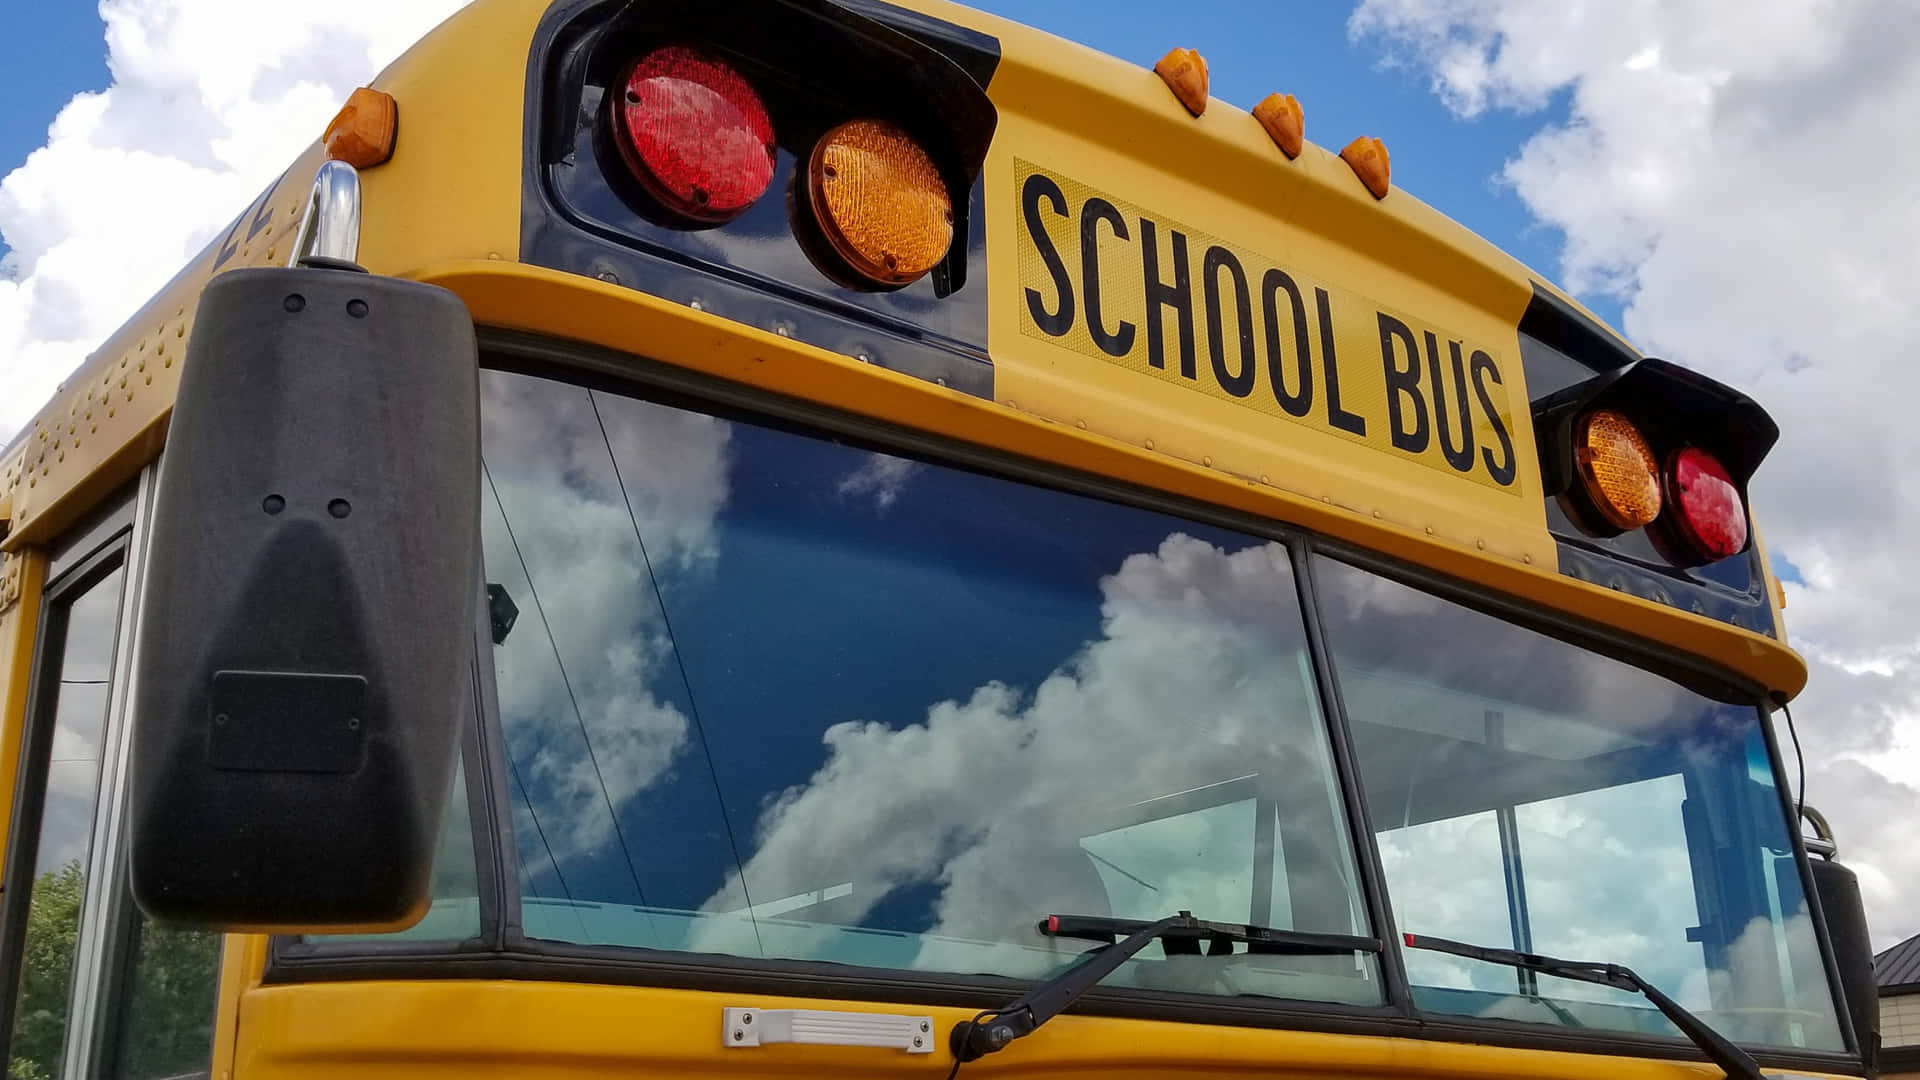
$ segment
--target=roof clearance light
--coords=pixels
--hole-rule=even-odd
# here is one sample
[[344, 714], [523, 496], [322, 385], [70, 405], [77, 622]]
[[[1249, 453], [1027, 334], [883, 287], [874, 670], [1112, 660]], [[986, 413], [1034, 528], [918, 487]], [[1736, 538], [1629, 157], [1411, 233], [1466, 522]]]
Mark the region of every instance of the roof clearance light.
[[1574, 457], [1590, 501], [1609, 525], [1622, 531], [1641, 528], [1658, 519], [1662, 505], [1659, 475], [1652, 450], [1641, 432], [1621, 413], [1603, 408], [1589, 415], [1578, 428]]
[[1304, 112], [1294, 95], [1274, 93], [1255, 106], [1252, 113], [1289, 160], [1296, 159], [1303, 149], [1304, 135]]
[[1198, 117], [1204, 113], [1209, 99], [1209, 79], [1207, 62], [1192, 48], [1177, 47], [1167, 53], [1155, 66], [1154, 70], [1168, 86], [1191, 115]]
[[859, 118], [831, 130], [820, 139], [810, 158], [808, 191], [811, 209], [821, 232], [850, 270], [873, 284], [895, 287], [913, 282], [941, 262], [953, 242], [953, 211], [946, 184], [928, 154], [901, 129], [883, 121]]
[[397, 130], [397, 104], [390, 94], [364, 87], [354, 89], [343, 107], [330, 122], [321, 139], [329, 157], [360, 169], [368, 169], [386, 162], [392, 156]]
[[1377, 199], [1384, 199], [1390, 190], [1390, 159], [1384, 142], [1376, 137], [1362, 136], [1353, 140], [1340, 154], [1370, 193]]
[[657, 49], [640, 60], [630, 72], [614, 107], [617, 142], [631, 172], [655, 199], [672, 212], [702, 223], [722, 223], [743, 213], [765, 192], [775, 172], [776, 146], [768, 110], [746, 79], [729, 65], [694, 49], [674, 46]]
[[1696, 555], [1710, 562], [1730, 557], [1745, 549], [1748, 538], [1747, 514], [1741, 494], [1725, 467], [1709, 453], [1698, 448], [1685, 448], [1676, 455], [1668, 474], [1672, 529]]

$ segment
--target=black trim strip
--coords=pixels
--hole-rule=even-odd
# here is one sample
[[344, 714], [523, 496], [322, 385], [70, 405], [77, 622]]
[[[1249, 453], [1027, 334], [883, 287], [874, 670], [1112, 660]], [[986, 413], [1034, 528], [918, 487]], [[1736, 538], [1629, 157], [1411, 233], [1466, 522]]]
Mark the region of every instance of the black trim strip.
[[[1386, 885], [1373, 824], [1360, 785], [1357, 760], [1345, 703], [1333, 665], [1318, 602], [1311, 536], [1288, 545], [1306, 638], [1348, 824], [1363, 899], [1376, 932], [1386, 941], [1399, 940]], [[1401, 949], [1382, 949], [1379, 964], [1389, 1005], [1403, 1016], [1412, 1017], [1416, 1011]]]

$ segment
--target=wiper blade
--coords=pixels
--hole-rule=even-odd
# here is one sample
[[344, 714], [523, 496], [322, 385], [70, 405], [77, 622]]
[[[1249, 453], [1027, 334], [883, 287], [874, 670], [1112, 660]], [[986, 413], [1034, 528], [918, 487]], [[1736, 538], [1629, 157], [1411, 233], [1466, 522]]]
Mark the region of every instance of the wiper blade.
[[1732, 1080], [1763, 1080], [1758, 1065], [1747, 1053], [1631, 969], [1621, 964], [1568, 960], [1505, 949], [1474, 945], [1451, 940], [1408, 933], [1403, 936], [1408, 947], [1436, 951], [1562, 978], [1598, 984], [1643, 995]]
[[1200, 955], [1200, 944], [1207, 943], [1207, 956], [1230, 953], [1234, 943], [1246, 943], [1250, 952], [1283, 955], [1336, 955], [1383, 950], [1378, 938], [1303, 932], [1195, 919], [1190, 912], [1183, 912], [1154, 922], [1083, 915], [1049, 915], [1036, 925], [1042, 935], [1107, 942], [1088, 953], [1082, 962], [1040, 984], [1001, 1008], [990, 1010], [954, 1026], [949, 1043], [958, 1064], [996, 1052], [1037, 1029], [1157, 939], [1169, 955]]

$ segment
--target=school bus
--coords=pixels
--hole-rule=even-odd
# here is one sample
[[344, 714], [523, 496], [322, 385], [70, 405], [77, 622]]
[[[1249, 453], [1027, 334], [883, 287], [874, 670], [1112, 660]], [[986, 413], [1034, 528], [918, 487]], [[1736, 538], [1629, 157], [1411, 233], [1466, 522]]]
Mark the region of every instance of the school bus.
[[0, 783], [10, 794], [0, 906], [0, 1023], [9, 1077], [439, 1075], [1610, 1077], [1869, 1075], [1876, 1038], [1860, 902], [1826, 835], [1809, 839], [1770, 719], [1805, 683], [1746, 494], [1778, 432], [1758, 402], [1634, 348], [1549, 282], [1392, 184], [1387, 147], [1362, 136], [1337, 154], [1304, 139], [1307, 105], [1278, 92], [1249, 114], [1207, 97], [1205, 60], [1180, 48], [1150, 71], [941, 0], [475, 0], [360, 91], [302, 155], [66, 382], [0, 457]]

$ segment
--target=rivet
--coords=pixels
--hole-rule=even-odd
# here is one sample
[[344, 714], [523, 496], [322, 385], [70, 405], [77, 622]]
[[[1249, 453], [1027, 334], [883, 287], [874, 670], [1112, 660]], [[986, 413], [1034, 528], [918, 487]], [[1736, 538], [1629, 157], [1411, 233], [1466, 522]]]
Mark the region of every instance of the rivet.
[[865, 352], [855, 354], [855, 359], [862, 364], [871, 364], [871, 357]]
[[1486, 546], [1484, 539], [1476, 539], [1476, 548], [1480, 550], [1485, 550]]
[[1083, 419], [1076, 420], [1076, 427], [1083, 430], [1087, 429], [1087, 422]]
[[705, 309], [703, 303], [697, 299], [689, 301], [689, 307], [695, 311], [704, 311]]
[[500, 253], [491, 251], [487, 253], [487, 258], [490, 260], [500, 260], [502, 257]]
[[1434, 535], [1434, 530], [1431, 526], [1427, 526], [1424, 531], [1428, 536]]
[[1376, 509], [1372, 513], [1372, 517], [1375, 519], [1381, 519], [1383, 516], [1382, 511]]
[[1262, 474], [1260, 477], [1260, 483], [1269, 485], [1270, 481], [1268, 474]]
[[1530, 565], [1533, 561], [1531, 554], [1523, 554], [1522, 559], [1524, 563]]
[[1203, 456], [1203, 466], [1211, 467], [1213, 462], [1210, 456]]
[[948, 380], [943, 376], [937, 376], [934, 381], [939, 386], [944, 388], [948, 386]]
[[776, 335], [785, 338], [791, 338], [791, 332], [787, 326], [780, 325], [775, 328]]
[[1155, 447], [1155, 442], [1151, 439], [1147, 439], [1145, 442], [1145, 448], [1152, 451]]
[[1335, 501], [1331, 495], [1323, 495], [1322, 502], [1330, 505]]

